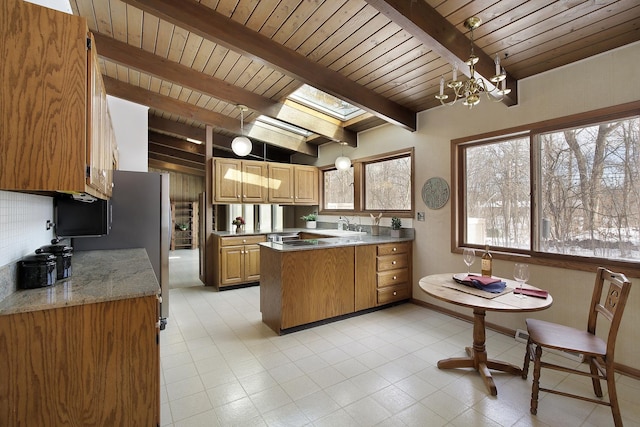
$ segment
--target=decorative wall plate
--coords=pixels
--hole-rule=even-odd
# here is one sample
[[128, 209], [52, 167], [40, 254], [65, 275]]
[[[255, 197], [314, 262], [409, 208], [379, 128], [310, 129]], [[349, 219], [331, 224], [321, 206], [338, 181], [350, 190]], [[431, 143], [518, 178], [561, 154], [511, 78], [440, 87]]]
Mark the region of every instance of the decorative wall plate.
[[422, 198], [426, 206], [431, 209], [440, 209], [448, 202], [450, 195], [450, 187], [445, 179], [438, 177], [432, 177], [425, 182], [422, 188]]

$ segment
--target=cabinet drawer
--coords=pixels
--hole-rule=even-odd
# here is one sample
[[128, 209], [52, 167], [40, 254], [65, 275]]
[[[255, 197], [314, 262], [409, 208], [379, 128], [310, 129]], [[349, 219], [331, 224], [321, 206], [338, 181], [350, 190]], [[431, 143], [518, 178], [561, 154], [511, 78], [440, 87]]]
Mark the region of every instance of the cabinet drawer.
[[244, 236], [222, 237], [220, 240], [220, 246], [235, 246], [249, 244], [256, 244], [262, 242], [266, 242], [266, 235], [253, 235], [251, 236]]
[[409, 248], [410, 242], [404, 242], [402, 243], [396, 243], [382, 244], [377, 246], [377, 255], [380, 256], [396, 254], [409, 253]]
[[404, 268], [408, 267], [408, 258], [407, 254], [399, 254], [397, 255], [391, 255], [381, 256], [377, 257], [377, 271], [384, 271], [397, 269]]
[[382, 272], [377, 272], [377, 286], [378, 288], [406, 283], [408, 280], [408, 268], [402, 268], [404, 269], [393, 270]]
[[399, 285], [380, 288], [377, 291], [377, 303], [381, 305], [410, 298], [410, 289], [407, 283]]

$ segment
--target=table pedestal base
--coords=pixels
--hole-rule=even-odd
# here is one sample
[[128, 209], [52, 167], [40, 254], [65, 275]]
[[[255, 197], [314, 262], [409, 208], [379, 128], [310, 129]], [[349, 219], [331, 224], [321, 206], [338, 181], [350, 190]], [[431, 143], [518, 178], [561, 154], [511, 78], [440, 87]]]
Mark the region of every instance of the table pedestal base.
[[486, 337], [485, 326], [485, 318], [486, 312], [482, 309], [474, 309], [473, 347], [466, 347], [467, 357], [451, 358], [440, 360], [437, 365], [439, 369], [465, 368], [474, 368], [481, 376], [485, 384], [491, 395], [497, 396], [497, 389], [491, 374], [490, 369], [506, 372], [515, 375], [521, 375], [521, 368], [509, 363], [487, 358], [487, 354], [485, 344]]

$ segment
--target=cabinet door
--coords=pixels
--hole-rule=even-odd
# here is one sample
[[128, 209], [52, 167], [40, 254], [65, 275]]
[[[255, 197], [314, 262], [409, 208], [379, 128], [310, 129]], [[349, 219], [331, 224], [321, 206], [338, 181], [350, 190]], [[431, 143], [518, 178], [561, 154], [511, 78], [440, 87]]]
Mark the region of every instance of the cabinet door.
[[233, 246], [231, 247], [225, 247], [221, 248], [221, 285], [230, 285], [242, 283], [244, 280], [244, 246]]
[[266, 162], [252, 161], [242, 161], [242, 199], [244, 203], [266, 203], [268, 196], [268, 175], [267, 164]]
[[87, 90], [87, 27], [84, 19], [26, 2], [13, 0], [2, 2], [0, 33], [2, 55], [0, 66], [0, 188], [7, 190], [42, 191], [85, 191], [86, 184]]
[[103, 84], [93, 37], [90, 37], [92, 49], [91, 49], [87, 59], [88, 77], [89, 75], [88, 88], [87, 140], [87, 157], [86, 162], [88, 166], [87, 185], [102, 193], [106, 193], [107, 189], [107, 170], [106, 166], [107, 158], [107, 142], [110, 135], [107, 134], [110, 130], [107, 124], [108, 113], [106, 93]]
[[295, 174], [294, 180], [295, 186], [295, 204], [307, 204], [314, 205], [318, 204], [319, 196], [318, 197], [319, 190], [318, 175], [319, 177], [318, 168], [311, 166], [299, 166], [297, 164], [294, 168]]
[[214, 181], [212, 186], [214, 189], [214, 202], [223, 203], [241, 203], [241, 189], [242, 178], [241, 161], [233, 159], [226, 159], [216, 158], [214, 161], [214, 172], [213, 177]]
[[274, 203], [294, 204], [293, 187], [294, 180], [293, 175], [293, 166], [286, 164], [269, 164], [268, 168], [269, 172], [269, 202]]
[[355, 311], [371, 308], [376, 306], [377, 301], [376, 296], [377, 283], [376, 278], [376, 265], [377, 261], [376, 254], [376, 245], [355, 246]]
[[246, 245], [244, 248], [244, 264], [245, 280], [249, 282], [254, 281], [260, 281], [260, 245]]

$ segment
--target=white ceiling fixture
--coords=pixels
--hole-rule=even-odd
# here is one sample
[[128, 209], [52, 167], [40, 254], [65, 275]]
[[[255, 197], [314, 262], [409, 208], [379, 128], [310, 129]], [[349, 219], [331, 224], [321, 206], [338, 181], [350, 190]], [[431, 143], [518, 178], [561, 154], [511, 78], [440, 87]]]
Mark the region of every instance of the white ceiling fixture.
[[[469, 79], [464, 82], [457, 80], [458, 69], [456, 63], [453, 68], [452, 79], [446, 86], [454, 90], [453, 100], [449, 103], [444, 102], [449, 96], [444, 93], [445, 80], [444, 76], [441, 77], [439, 94], [435, 96], [443, 105], [454, 105], [458, 99], [464, 98], [463, 105], [467, 106], [471, 109], [480, 102], [480, 97], [482, 93], [486, 94], [488, 99], [491, 99], [490, 94], [496, 98], [496, 102], [501, 102], [505, 96], [512, 91], [506, 88], [506, 72], [500, 65], [500, 59], [497, 54], [495, 58], [495, 70], [496, 74], [489, 79], [493, 84], [488, 84], [480, 77], [475, 77], [475, 66], [480, 59], [474, 53], [474, 45], [473, 30], [479, 27], [482, 21], [479, 17], [471, 17], [466, 20], [464, 24], [465, 28], [469, 29], [471, 34], [471, 54], [465, 64], [469, 66]], [[500, 88], [497, 86], [501, 84]]]
[[250, 140], [244, 134], [244, 128], [243, 124], [244, 116], [243, 118], [244, 112], [248, 110], [247, 106], [241, 105], [236, 106], [240, 109], [241, 113], [241, 135], [234, 138], [231, 145], [232, 151], [237, 155], [241, 157], [245, 157], [251, 152], [252, 148], [252, 144]]
[[337, 157], [335, 161], [335, 166], [337, 170], [343, 171], [348, 170], [351, 166], [351, 161], [349, 157], [344, 156], [343, 149], [346, 144], [348, 143], [344, 142], [339, 142], [339, 143], [342, 147], [342, 149], [341, 156]]

